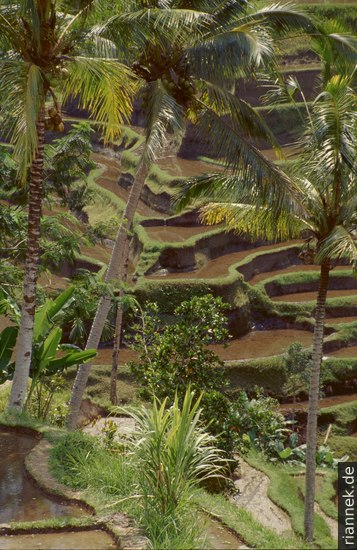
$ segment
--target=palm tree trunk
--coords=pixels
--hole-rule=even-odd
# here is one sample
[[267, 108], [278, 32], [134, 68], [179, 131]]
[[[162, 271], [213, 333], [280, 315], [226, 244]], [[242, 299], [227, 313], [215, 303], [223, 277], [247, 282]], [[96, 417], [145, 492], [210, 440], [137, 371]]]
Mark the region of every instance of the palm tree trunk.
[[[125, 245], [129, 232], [131, 231], [134, 217], [149, 168], [146, 160], [142, 157], [137, 170], [135, 179], [129, 195], [128, 200], [123, 216], [123, 221], [118, 231], [105, 279], [107, 283], [114, 279], [123, 280], [123, 276], [126, 262], [125, 251]], [[86, 387], [92, 364], [91, 362], [84, 365], [80, 365], [75, 380], [71, 396], [69, 407], [69, 415], [67, 420], [67, 424], [70, 429], [76, 426], [82, 398]], [[103, 329], [111, 304], [111, 299], [109, 294], [105, 294], [100, 300], [87, 342], [86, 349], [98, 348]]]
[[44, 120], [45, 112], [43, 103], [40, 108], [37, 125], [37, 151], [30, 170], [28, 223], [27, 246], [24, 273], [23, 296], [20, 325], [16, 353], [16, 362], [8, 409], [21, 411], [24, 406], [31, 363], [33, 336], [34, 320], [36, 304], [36, 287], [38, 275], [38, 265], [40, 257], [40, 248], [39, 244], [40, 234], [41, 214], [43, 183], [44, 149]]
[[[123, 309], [118, 302], [116, 314], [116, 321], [114, 339], [112, 358], [112, 366], [110, 384], [110, 400], [113, 405], [117, 405], [117, 376], [119, 360], [120, 348], [120, 344], [122, 328], [123, 316]], [[130, 241], [128, 237], [126, 244], [126, 252], [125, 250], [126, 261], [124, 270], [123, 275], [123, 281], [127, 280], [129, 257], [129, 251]], [[124, 290], [120, 289], [119, 298], [122, 298], [124, 295]]]
[[326, 300], [329, 278], [330, 264], [330, 260], [324, 260], [321, 265], [320, 278], [315, 317], [315, 325], [313, 341], [312, 358], [312, 369], [310, 382], [309, 401], [306, 443], [307, 443], [306, 460], [306, 477], [305, 500], [305, 516], [304, 521], [305, 539], [309, 542], [313, 542], [314, 528], [315, 479], [316, 465], [317, 422], [318, 412], [318, 406], [320, 382], [320, 374], [323, 352], [324, 323], [326, 306]]

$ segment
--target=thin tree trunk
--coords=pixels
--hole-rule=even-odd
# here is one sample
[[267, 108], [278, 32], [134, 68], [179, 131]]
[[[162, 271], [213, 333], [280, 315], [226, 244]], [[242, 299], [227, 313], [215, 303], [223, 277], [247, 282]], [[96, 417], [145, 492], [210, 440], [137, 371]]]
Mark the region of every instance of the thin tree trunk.
[[320, 278], [315, 317], [315, 325], [313, 341], [312, 358], [312, 369], [310, 382], [309, 399], [306, 442], [307, 446], [306, 455], [306, 477], [305, 500], [305, 514], [304, 523], [305, 539], [309, 542], [313, 542], [314, 530], [314, 513], [315, 491], [316, 454], [318, 406], [320, 383], [320, 375], [323, 352], [324, 323], [326, 306], [326, 300], [329, 278], [330, 264], [329, 260], [325, 260], [321, 265]]
[[[134, 217], [145, 182], [148, 172], [148, 163], [142, 158], [139, 164], [135, 179], [129, 195], [128, 200], [123, 216], [123, 221], [118, 231], [105, 279], [107, 283], [114, 279], [123, 280], [123, 275], [125, 267], [125, 243], [129, 232], [131, 231]], [[75, 428], [77, 421], [83, 395], [86, 387], [92, 364], [91, 362], [84, 365], [80, 365], [75, 380], [69, 406], [69, 415], [67, 421], [68, 428]], [[109, 294], [105, 294], [100, 300], [87, 342], [86, 349], [98, 348], [103, 329], [111, 304], [111, 299]]]
[[38, 275], [38, 264], [40, 256], [39, 240], [40, 236], [41, 214], [43, 183], [44, 149], [44, 106], [42, 103], [39, 113], [37, 127], [37, 134], [38, 144], [36, 154], [30, 169], [27, 246], [24, 273], [23, 296], [20, 325], [17, 343], [15, 368], [10, 397], [8, 406], [9, 410], [22, 410], [24, 406], [31, 363], [33, 336], [34, 320], [36, 304], [36, 287]]
[[[123, 316], [123, 309], [118, 302], [116, 314], [116, 321], [114, 339], [112, 358], [112, 366], [110, 384], [110, 400], [113, 405], [117, 405], [117, 376], [119, 359], [120, 349], [120, 344], [122, 328]], [[125, 254], [126, 258], [125, 265], [123, 273], [123, 282], [127, 280], [129, 257], [130, 240], [128, 237], [125, 247], [126, 247]], [[120, 289], [119, 298], [122, 298], [124, 295], [124, 290]]]

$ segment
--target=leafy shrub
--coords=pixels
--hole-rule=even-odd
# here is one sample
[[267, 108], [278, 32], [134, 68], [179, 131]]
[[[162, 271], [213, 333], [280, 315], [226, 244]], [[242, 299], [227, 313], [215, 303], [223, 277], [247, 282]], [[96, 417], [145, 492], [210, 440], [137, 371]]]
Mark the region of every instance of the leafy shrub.
[[301, 393], [307, 393], [309, 388], [311, 370], [312, 366], [311, 357], [311, 351], [302, 349], [304, 348], [299, 342], [294, 342], [289, 347], [284, 357], [287, 376], [286, 381], [282, 387], [284, 394], [288, 396], [292, 396], [294, 399]]
[[226, 452], [228, 457], [231, 457], [235, 446], [235, 439], [234, 432], [230, 429], [232, 410], [232, 404], [229, 398], [221, 392], [213, 390], [203, 393], [201, 403], [202, 411], [201, 415], [202, 419], [210, 433], [216, 437], [217, 445], [218, 447]]
[[[280, 460], [287, 461], [291, 465], [304, 465], [306, 462], [306, 444], [304, 444], [299, 446], [291, 448], [292, 447], [287, 447], [278, 452]], [[345, 454], [342, 458], [338, 459], [334, 458], [334, 454], [331, 450], [329, 446], [325, 445], [320, 445], [316, 451], [316, 465], [319, 467], [324, 467], [337, 468], [338, 462], [348, 460], [349, 456]]]
[[154, 304], [148, 304], [146, 311], [141, 311], [138, 322], [132, 327], [135, 333], [132, 348], [139, 353], [139, 361], [130, 363], [130, 367], [141, 388], [141, 395], [147, 399], [154, 393], [159, 399], [167, 396], [172, 403], [176, 392], [182, 397], [189, 385], [200, 391], [215, 390], [223, 385], [222, 372], [223, 363], [215, 353], [207, 348], [207, 344], [223, 342], [228, 338], [228, 332], [225, 326], [227, 320], [223, 313], [224, 305], [221, 299], [207, 295], [202, 297], [195, 297], [183, 303], [175, 309], [175, 321], [171, 324], [165, 324], [159, 315], [158, 306]]
[[265, 452], [270, 455], [276, 454], [276, 447], [279, 442], [282, 446], [285, 441], [289, 430], [283, 415], [279, 411], [279, 405], [278, 401], [270, 397], [266, 397], [258, 391], [257, 397], [250, 400], [247, 395], [243, 390], [238, 395], [232, 407], [231, 425], [230, 429], [236, 433], [236, 443], [238, 448], [241, 452], [245, 452], [253, 447]]
[[120, 224], [120, 220], [115, 216], [111, 216], [108, 220], [99, 222], [89, 228], [87, 232], [87, 235], [91, 242], [94, 243], [99, 239], [99, 240], [107, 238], [110, 239], [115, 239], [118, 228]]

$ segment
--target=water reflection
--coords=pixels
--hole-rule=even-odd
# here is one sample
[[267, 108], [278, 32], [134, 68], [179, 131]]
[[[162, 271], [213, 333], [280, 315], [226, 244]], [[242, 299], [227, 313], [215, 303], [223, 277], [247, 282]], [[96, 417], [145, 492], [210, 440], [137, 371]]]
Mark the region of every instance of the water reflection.
[[72, 506], [53, 501], [46, 497], [43, 493], [31, 480], [27, 474], [24, 463], [25, 457], [35, 445], [37, 442], [33, 436], [23, 434], [19, 434], [13, 431], [0, 429], [0, 460], [1, 464], [0, 473], [0, 523], [4, 523], [12, 521], [33, 521], [56, 516], [78, 516], [83, 514], [83, 510], [76, 506]]

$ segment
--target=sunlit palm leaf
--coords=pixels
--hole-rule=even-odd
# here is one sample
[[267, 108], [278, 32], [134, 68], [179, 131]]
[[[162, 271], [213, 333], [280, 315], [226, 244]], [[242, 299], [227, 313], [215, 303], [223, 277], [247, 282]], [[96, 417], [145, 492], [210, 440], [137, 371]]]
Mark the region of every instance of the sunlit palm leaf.
[[281, 212], [277, 215], [271, 209], [265, 208], [258, 208], [254, 205], [233, 203], [210, 203], [201, 209], [201, 220], [208, 225], [212, 225], [224, 222], [229, 230], [235, 231], [239, 234], [245, 234], [254, 240], [260, 239], [273, 240], [285, 240], [299, 237], [302, 229], [306, 227], [303, 221], [288, 212]]
[[63, 83], [63, 103], [70, 97], [78, 98], [80, 107], [89, 110], [102, 127], [106, 141], [114, 140], [120, 133], [120, 124], [127, 123], [131, 113], [131, 97], [135, 83], [134, 78], [129, 69], [115, 61], [103, 59], [78, 57], [68, 59], [69, 76]]
[[3, 108], [5, 120], [9, 117], [8, 122], [9, 124], [8, 131], [10, 139], [14, 144], [14, 158], [18, 161], [19, 170], [22, 180], [25, 179], [28, 167], [33, 159], [37, 148], [37, 130], [36, 125], [41, 98], [44, 98], [43, 82], [40, 68], [32, 63], [24, 63], [14, 60], [0, 60], [0, 87], [3, 93]]

